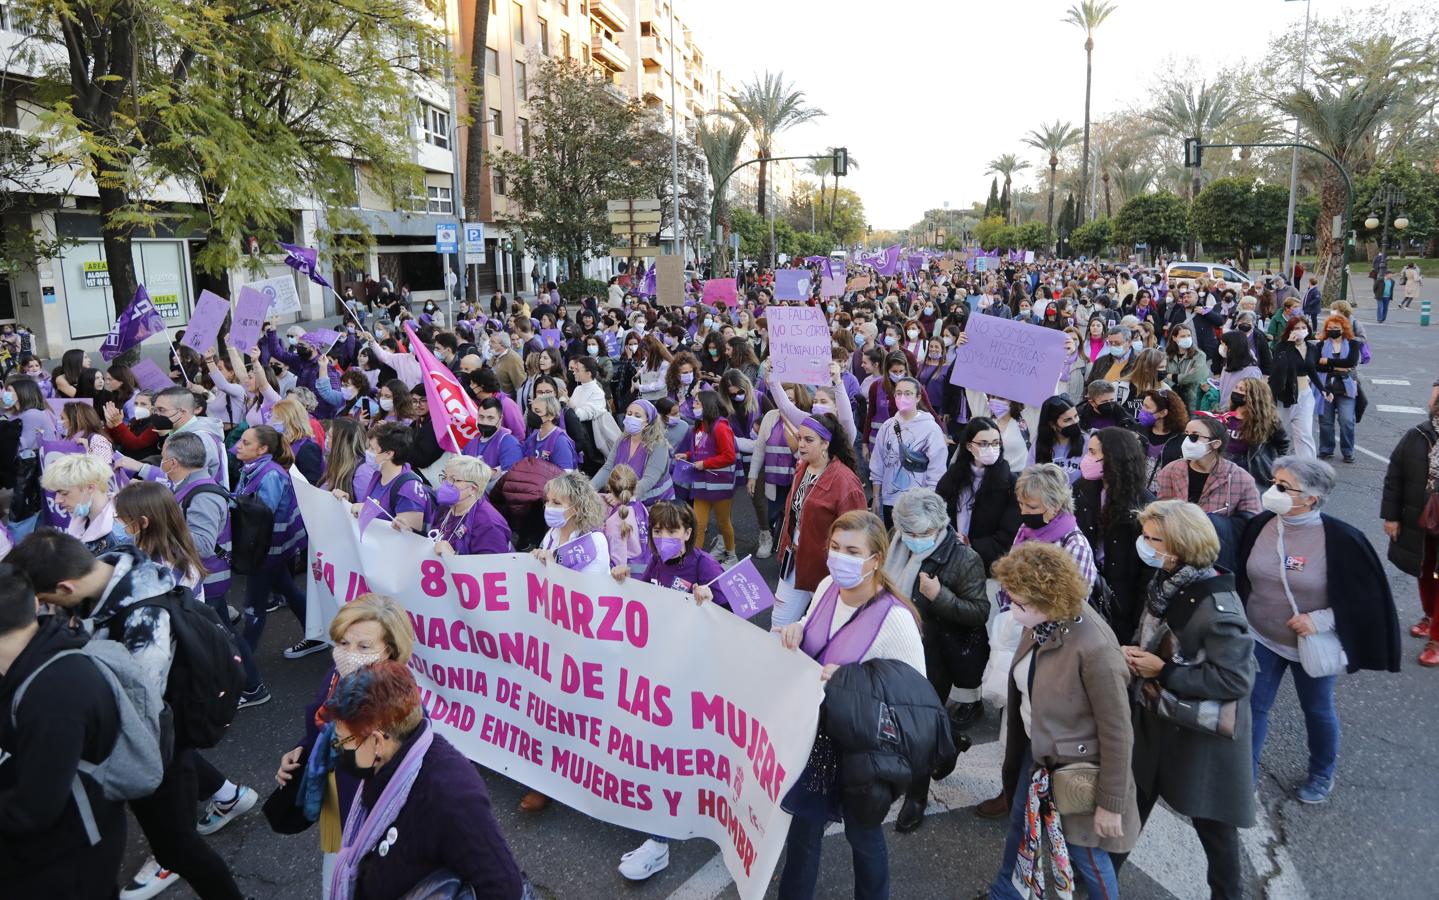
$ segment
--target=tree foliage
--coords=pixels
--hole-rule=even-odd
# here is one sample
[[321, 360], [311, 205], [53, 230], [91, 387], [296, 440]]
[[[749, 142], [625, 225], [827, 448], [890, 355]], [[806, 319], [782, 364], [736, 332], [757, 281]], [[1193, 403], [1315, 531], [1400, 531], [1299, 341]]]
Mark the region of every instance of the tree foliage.
[[1177, 249], [1188, 236], [1187, 205], [1183, 199], [1169, 192], [1148, 193], [1129, 199], [1115, 216], [1111, 226], [1113, 242], [1129, 246], [1140, 243], [1146, 244], [1155, 252]]
[[1113, 242], [1111, 222], [1108, 218], [1099, 218], [1086, 223], [1075, 229], [1069, 240], [1070, 246], [1077, 252], [1092, 257], [1099, 256]]
[[1002, 241], [1006, 236], [1007, 227], [1002, 216], [996, 214], [985, 217], [974, 229], [974, 238], [982, 248], [991, 249], [1001, 246]]
[[1276, 185], [1258, 184], [1254, 178], [1229, 177], [1215, 180], [1205, 187], [1190, 206], [1188, 218], [1190, 232], [1201, 241], [1232, 248], [1242, 269], [1247, 268], [1252, 247], [1261, 244], [1272, 247], [1275, 243], [1282, 244], [1287, 207], [1288, 189]]

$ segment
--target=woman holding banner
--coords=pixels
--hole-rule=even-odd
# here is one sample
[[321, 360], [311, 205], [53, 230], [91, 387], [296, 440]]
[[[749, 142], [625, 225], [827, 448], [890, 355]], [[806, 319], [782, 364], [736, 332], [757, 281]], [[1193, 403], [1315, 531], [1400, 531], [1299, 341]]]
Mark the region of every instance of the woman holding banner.
[[854, 470], [855, 460], [853, 447], [840, 430], [840, 423], [831, 412], [807, 416], [799, 425], [796, 454], [800, 463], [787, 497], [779, 542], [780, 576], [772, 619], [772, 625], [783, 626], [797, 621], [809, 607], [812, 593], [824, 576], [829, 532], [836, 519], [848, 512], [865, 510], [867, 506], [862, 486]]
[[452, 457], [444, 466], [443, 480], [436, 492], [437, 504], [449, 507], [438, 521], [432, 536], [437, 536], [435, 550], [437, 555], [467, 555], [511, 552], [511, 530], [509, 524], [490, 503], [485, 494], [492, 476], [492, 470], [483, 460], [468, 456]]

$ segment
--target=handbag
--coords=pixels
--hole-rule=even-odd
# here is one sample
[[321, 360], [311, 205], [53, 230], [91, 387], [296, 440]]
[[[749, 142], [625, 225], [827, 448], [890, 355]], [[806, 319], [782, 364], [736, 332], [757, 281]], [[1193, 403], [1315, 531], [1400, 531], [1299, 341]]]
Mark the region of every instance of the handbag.
[[1430, 493], [1418, 519], [1419, 526], [1425, 531], [1432, 535], [1439, 535], [1439, 493]]
[[[1301, 665], [1306, 674], [1315, 679], [1337, 675], [1346, 668], [1347, 659], [1336, 631], [1324, 631], [1309, 635], [1300, 635], [1297, 642]], [[1287, 600], [1296, 616], [1300, 614], [1289, 584], [1285, 564], [1286, 556], [1284, 548], [1284, 526], [1281, 518], [1278, 522], [1278, 539], [1277, 543], [1281, 580]]]
[[1061, 815], [1093, 815], [1097, 807], [1097, 784], [1100, 774], [1099, 763], [1083, 762], [1074, 762], [1051, 769], [1051, 794], [1055, 808]]
[[301, 804], [300, 788], [303, 780], [311, 749], [307, 745], [298, 768], [292, 770], [289, 781], [275, 789], [262, 805], [262, 813], [273, 831], [278, 834], [291, 835], [302, 833], [315, 823], [306, 817]]

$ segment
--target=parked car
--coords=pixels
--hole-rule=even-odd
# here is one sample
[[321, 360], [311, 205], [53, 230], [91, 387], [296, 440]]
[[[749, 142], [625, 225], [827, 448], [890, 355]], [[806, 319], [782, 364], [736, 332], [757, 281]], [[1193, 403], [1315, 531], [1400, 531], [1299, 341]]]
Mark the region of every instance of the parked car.
[[1171, 286], [1180, 281], [1218, 280], [1240, 292], [1254, 283], [1248, 275], [1222, 263], [1206, 262], [1172, 262], [1166, 268], [1166, 275]]

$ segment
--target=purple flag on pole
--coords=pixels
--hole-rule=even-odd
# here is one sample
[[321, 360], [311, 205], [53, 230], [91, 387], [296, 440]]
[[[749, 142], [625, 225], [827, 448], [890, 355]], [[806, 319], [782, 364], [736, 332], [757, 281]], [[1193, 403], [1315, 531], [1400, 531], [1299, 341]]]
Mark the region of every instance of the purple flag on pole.
[[318, 257], [318, 250], [280, 242], [280, 246], [286, 251], [286, 264], [304, 274], [314, 283], [324, 287], [331, 287], [328, 281], [317, 271]]
[[774, 296], [776, 300], [785, 301], [804, 301], [809, 299], [813, 274], [808, 269], [777, 269], [775, 273], [775, 289]]
[[373, 498], [369, 498], [362, 505], [358, 515], [359, 531], [362, 538], [369, 524], [382, 516], [388, 519], [392, 518]]
[[745, 619], [749, 619], [774, 605], [775, 598], [749, 556], [714, 580], [711, 585], [716, 593], [723, 596], [731, 611]]
[[885, 249], [883, 259], [875, 264], [876, 272], [882, 276], [894, 276], [897, 272], [901, 249], [902, 248], [898, 245]]
[[561, 565], [572, 570], [578, 571], [583, 569], [594, 561], [598, 556], [598, 550], [595, 539], [595, 533], [592, 532], [562, 545], [554, 550], [555, 559]]
[[151, 336], [165, 330], [164, 322], [151, 301], [143, 284], [138, 286], [132, 301], [118, 319], [105, 339], [99, 351], [102, 358], [108, 361], [138, 345]]

